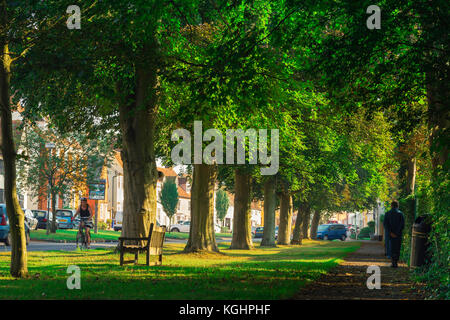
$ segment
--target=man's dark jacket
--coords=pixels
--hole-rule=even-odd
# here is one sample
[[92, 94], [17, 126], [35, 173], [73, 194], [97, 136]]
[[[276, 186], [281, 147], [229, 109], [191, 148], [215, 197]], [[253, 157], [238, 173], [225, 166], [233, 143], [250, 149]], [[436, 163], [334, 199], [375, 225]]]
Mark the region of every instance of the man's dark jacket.
[[403, 229], [404, 229], [404, 216], [402, 212], [397, 208], [393, 208], [385, 214], [384, 222], [383, 223], [385, 228], [388, 232], [392, 232], [399, 237], [401, 237]]

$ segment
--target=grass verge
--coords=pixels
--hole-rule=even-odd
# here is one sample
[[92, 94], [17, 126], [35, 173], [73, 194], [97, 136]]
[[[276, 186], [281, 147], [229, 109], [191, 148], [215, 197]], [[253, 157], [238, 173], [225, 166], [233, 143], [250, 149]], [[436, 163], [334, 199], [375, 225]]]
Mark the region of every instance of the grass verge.
[[[118, 254], [106, 249], [91, 250], [87, 252], [65, 251], [28, 252], [29, 278], [16, 280], [9, 276], [10, 253], [0, 253], [0, 299], [281, 299], [291, 297], [300, 287], [336, 266], [345, 255], [359, 248], [360, 242], [329, 242], [305, 240], [303, 246], [281, 246], [274, 248], [258, 248], [251, 250], [229, 250], [229, 243], [220, 243], [221, 254], [201, 253], [186, 254], [182, 252], [185, 244], [165, 244], [163, 265], [150, 267], [129, 265], [120, 268]], [[68, 265], [78, 265], [81, 270], [81, 290], [68, 290], [66, 286]], [[140, 263], [144, 262], [145, 257], [140, 255]]]
[[[77, 230], [71, 229], [60, 229], [55, 232], [57, 233], [47, 235], [45, 230], [39, 229], [41, 230], [31, 230], [30, 234], [31, 240], [37, 240], [60, 241], [75, 242]], [[101, 230], [100, 229], [96, 235], [91, 229], [91, 236], [93, 241], [117, 241], [118, 237], [120, 237], [121, 233], [120, 231]], [[190, 233], [168, 232], [166, 234], [166, 238], [171, 239], [188, 239]]]

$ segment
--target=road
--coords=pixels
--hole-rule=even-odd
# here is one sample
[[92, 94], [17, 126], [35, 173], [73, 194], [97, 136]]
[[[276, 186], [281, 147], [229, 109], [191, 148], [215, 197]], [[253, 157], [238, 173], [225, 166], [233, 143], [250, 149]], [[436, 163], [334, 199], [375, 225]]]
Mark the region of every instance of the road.
[[[31, 241], [27, 247], [27, 251], [52, 251], [56, 250], [69, 251], [75, 251], [76, 247], [75, 243], [61, 243], [42, 241]], [[117, 242], [113, 242], [109, 243], [95, 243], [91, 244], [91, 249], [100, 248], [109, 248], [117, 246]], [[166, 239], [165, 243], [185, 243], [188, 241], [185, 239]], [[0, 252], [9, 252], [11, 247], [6, 247], [3, 243], [0, 243]], [[232, 238], [220, 238], [216, 240], [218, 243], [223, 242], [230, 242]], [[261, 241], [261, 239], [252, 239], [255, 243]]]

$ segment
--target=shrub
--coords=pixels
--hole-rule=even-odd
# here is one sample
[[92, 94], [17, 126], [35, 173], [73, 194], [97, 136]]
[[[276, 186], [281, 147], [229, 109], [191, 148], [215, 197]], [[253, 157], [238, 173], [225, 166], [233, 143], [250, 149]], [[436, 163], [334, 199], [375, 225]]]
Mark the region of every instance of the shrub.
[[370, 229], [370, 233], [372, 233], [372, 235], [375, 231], [375, 221], [369, 221], [368, 224], [368, 228]]
[[108, 222], [98, 221], [97, 226], [99, 230], [105, 230], [109, 229], [110, 224], [106, 223]]
[[221, 233], [229, 233], [230, 231], [228, 227], [222, 226], [221, 229]]
[[361, 229], [358, 237], [361, 238], [365, 238], [370, 237], [371, 230], [370, 227], [365, 227]]

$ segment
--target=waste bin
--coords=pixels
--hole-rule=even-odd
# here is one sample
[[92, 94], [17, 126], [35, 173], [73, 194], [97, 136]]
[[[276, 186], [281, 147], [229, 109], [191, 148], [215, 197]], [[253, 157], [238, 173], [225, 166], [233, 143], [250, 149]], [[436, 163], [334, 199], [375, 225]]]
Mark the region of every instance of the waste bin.
[[428, 259], [427, 255], [429, 243], [428, 242], [428, 237], [431, 230], [431, 226], [428, 221], [429, 217], [425, 215], [417, 218], [413, 226], [412, 233], [411, 242], [411, 246], [410, 267], [418, 267], [424, 265]]

